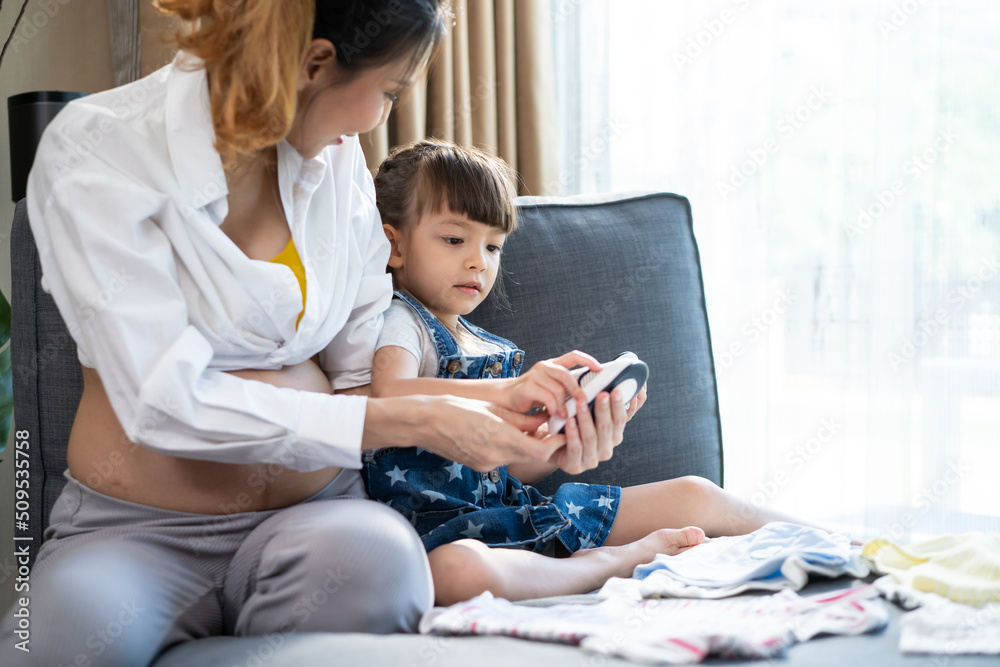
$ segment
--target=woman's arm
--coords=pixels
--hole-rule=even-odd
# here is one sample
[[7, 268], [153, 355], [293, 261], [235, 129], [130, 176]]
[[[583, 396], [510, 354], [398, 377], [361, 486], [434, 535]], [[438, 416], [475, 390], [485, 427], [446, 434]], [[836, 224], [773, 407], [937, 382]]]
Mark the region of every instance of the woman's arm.
[[[485, 402], [450, 395], [438, 396], [418, 396], [368, 399], [362, 444], [363, 450], [392, 446], [423, 447], [449, 460], [456, 461], [479, 471], [487, 471], [495, 467], [513, 462], [547, 461], [563, 443], [562, 435], [539, 440], [524, 431], [533, 429], [524, 425], [516, 425], [498, 415], [496, 406]], [[536, 416], [534, 426], [540, 425]]]
[[[367, 400], [362, 449], [390, 446], [422, 446], [450, 459], [484, 471], [512, 460], [524, 464], [548, 465], [544, 462], [562, 443], [558, 438], [543, 442], [528, 435], [490, 410], [488, 404], [480, 401], [465, 400], [452, 396], [417, 396]], [[312, 359], [276, 370], [250, 370], [232, 371], [227, 374], [280, 387], [330, 394], [331, 387], [326, 375]], [[365, 394], [369, 385], [338, 390], [334, 393]]]

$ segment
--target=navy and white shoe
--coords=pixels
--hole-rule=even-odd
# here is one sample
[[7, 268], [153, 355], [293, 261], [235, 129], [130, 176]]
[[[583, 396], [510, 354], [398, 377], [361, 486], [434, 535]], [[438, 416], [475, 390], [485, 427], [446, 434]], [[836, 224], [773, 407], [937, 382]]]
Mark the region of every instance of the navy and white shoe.
[[[624, 352], [615, 359], [603, 364], [600, 371], [593, 372], [586, 368], [581, 368], [571, 371], [586, 395], [591, 412], [593, 415], [594, 402], [598, 394], [604, 391], [610, 392], [618, 387], [624, 397], [626, 405], [637, 395], [648, 379], [649, 372], [648, 365], [631, 352]], [[567, 420], [555, 415], [549, 419], [549, 433], [562, 433]], [[569, 417], [576, 416], [576, 403], [567, 395], [566, 409]]]

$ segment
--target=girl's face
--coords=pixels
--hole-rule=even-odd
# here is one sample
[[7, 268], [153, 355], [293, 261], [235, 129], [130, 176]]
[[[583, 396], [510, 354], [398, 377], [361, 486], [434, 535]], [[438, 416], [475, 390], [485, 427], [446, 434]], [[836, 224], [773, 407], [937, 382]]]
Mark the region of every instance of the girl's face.
[[348, 73], [337, 62], [332, 45], [327, 40], [315, 40], [303, 66], [300, 78], [298, 107], [287, 140], [304, 158], [316, 157], [327, 145], [339, 145], [347, 137], [370, 131], [386, 121], [393, 104], [401, 93], [412, 84], [411, 62], [407, 59]]
[[392, 242], [392, 253], [389, 264], [393, 269], [397, 286], [409, 292], [444, 323], [455, 325], [458, 316], [470, 313], [486, 298], [495, 283], [499, 271], [501, 250], [507, 235], [500, 230], [453, 211], [445, 204], [439, 212], [425, 214], [417, 222], [399, 230], [385, 224], [386, 232]]

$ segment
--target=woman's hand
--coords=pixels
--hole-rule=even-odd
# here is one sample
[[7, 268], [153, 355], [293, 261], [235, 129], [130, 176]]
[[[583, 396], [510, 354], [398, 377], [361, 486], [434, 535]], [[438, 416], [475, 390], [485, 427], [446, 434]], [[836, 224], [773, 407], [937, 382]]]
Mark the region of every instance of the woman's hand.
[[[605, 392], [600, 393], [595, 401], [593, 417], [584, 399], [577, 400], [577, 416], [567, 420], [563, 436], [565, 444], [556, 450], [548, 460], [549, 467], [534, 465], [517, 467], [530, 470], [532, 479], [537, 480], [551, 472], [553, 465], [571, 474], [577, 474], [596, 467], [599, 463], [612, 457], [614, 448], [622, 442], [625, 425], [645, 403], [647, 396], [647, 386], [645, 383], [636, 396], [630, 401], [627, 410], [619, 390], [614, 391], [609, 395]], [[535, 437], [545, 441], [559, 436], [549, 436], [547, 423], [542, 423], [535, 431]], [[526, 419], [520, 415], [504, 415], [508, 420], [518, 424], [517, 418]], [[523, 422], [519, 426], [526, 430], [531, 425]]]
[[534, 432], [548, 416], [543, 414], [529, 416], [508, 411], [485, 401], [446, 395], [416, 396], [368, 399], [362, 448], [394, 446], [419, 446], [443, 457], [484, 472], [500, 465], [525, 462], [545, 462], [565, 443], [565, 436], [559, 435], [540, 440], [524, 431]]
[[585, 353], [575, 350], [556, 358], [540, 361], [518, 377], [506, 382], [495, 401], [501, 406], [515, 412], [525, 413], [535, 408], [544, 408], [549, 415], [567, 416], [565, 404], [567, 394], [573, 399], [584, 399], [584, 392], [568, 370], [577, 366], [585, 366], [595, 372], [600, 370], [601, 364], [593, 357]]
[[625, 424], [645, 400], [645, 388], [640, 391], [641, 399], [638, 394], [627, 411], [620, 391], [616, 390], [609, 394], [603, 391], [596, 397], [593, 417], [586, 402], [582, 400], [577, 402], [576, 417], [567, 420], [565, 427], [565, 445], [556, 451], [549, 461], [570, 474], [577, 474], [596, 467], [600, 462], [608, 460], [612, 457], [614, 449], [622, 442]]
[[629, 402], [626, 414], [627, 414], [627, 420], [630, 420], [646, 401], [647, 395], [647, 384], [644, 384], [636, 396]]

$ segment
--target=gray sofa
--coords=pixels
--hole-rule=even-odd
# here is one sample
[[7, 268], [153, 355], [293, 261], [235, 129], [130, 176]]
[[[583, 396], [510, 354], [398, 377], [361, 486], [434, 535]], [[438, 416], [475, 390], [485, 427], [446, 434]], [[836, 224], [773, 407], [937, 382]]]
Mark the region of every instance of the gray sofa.
[[[721, 432], [714, 369], [699, 260], [688, 200], [672, 194], [641, 194], [585, 198], [521, 198], [522, 225], [504, 248], [504, 272], [510, 307], [485, 303], [471, 320], [518, 343], [528, 354], [528, 363], [577, 347], [605, 360], [628, 348], [650, 364], [649, 401], [626, 430], [626, 438], [613, 459], [574, 479], [632, 485], [684, 475], [699, 475], [721, 484], [723, 480]], [[51, 299], [39, 287], [39, 268], [23, 202], [18, 205], [12, 232], [13, 304], [12, 343], [17, 427], [32, 432], [31, 487], [34, 491], [31, 524], [37, 546], [50, 509], [63, 484], [65, 446], [82, 385], [73, 345]], [[502, 638], [451, 638], [408, 635], [308, 634], [249, 638], [216, 637], [169, 648], [156, 663], [157, 667], [288, 665], [491, 665], [530, 664], [567, 665], [630, 664], [589, 655], [572, 647]], [[793, 647], [782, 661], [790, 665], [851, 664], [927, 664], [927, 657], [903, 657], [896, 649], [898, 611], [893, 609], [893, 622], [886, 631], [872, 636], [822, 638]], [[851, 585], [849, 578], [811, 585], [812, 590]], [[549, 490], [567, 478], [558, 472], [539, 486]], [[950, 663], [985, 663], [986, 659], [950, 659]]]

